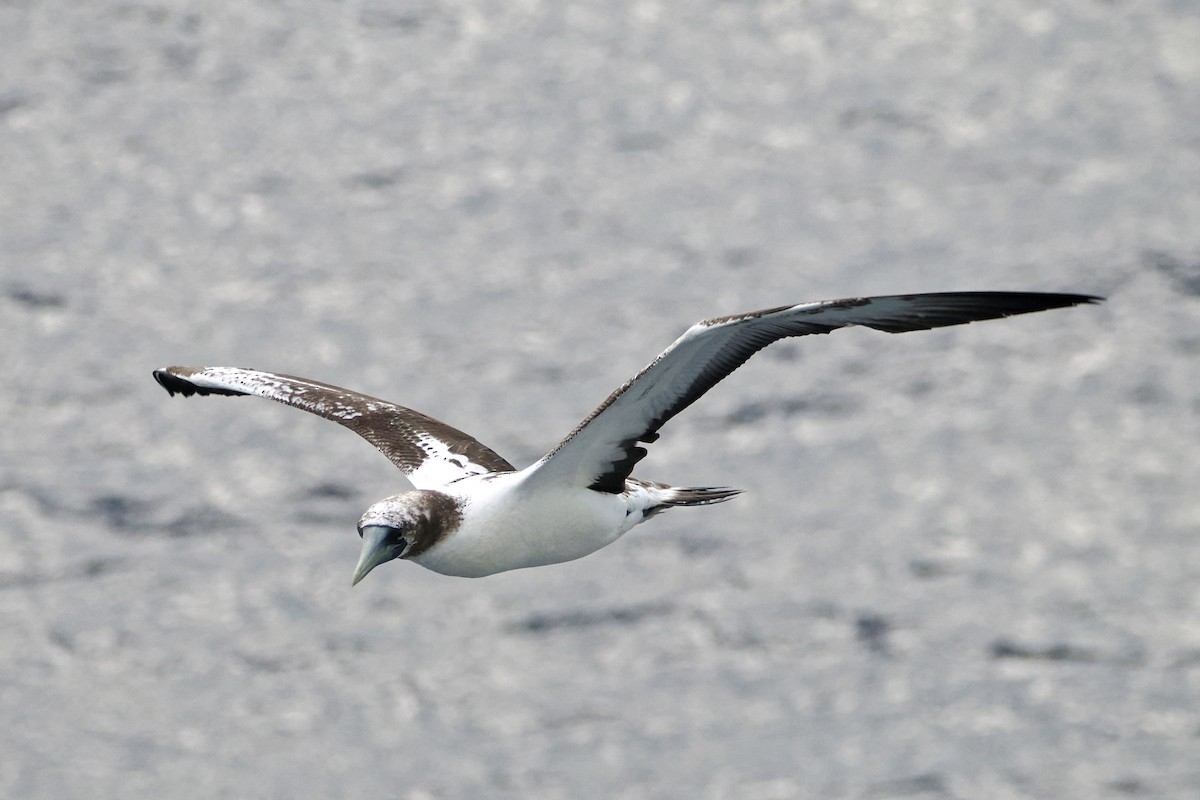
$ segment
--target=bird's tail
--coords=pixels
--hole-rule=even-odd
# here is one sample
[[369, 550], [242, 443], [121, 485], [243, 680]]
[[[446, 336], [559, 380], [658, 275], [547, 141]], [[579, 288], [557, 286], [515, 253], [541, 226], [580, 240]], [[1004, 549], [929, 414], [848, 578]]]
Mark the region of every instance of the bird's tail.
[[712, 504], [726, 501], [739, 494], [742, 490], [726, 487], [681, 487], [633, 478], [628, 478], [627, 483], [627, 491], [647, 498], [650, 505], [659, 510], [670, 507], [681, 506], [696, 506]]
[[661, 492], [661, 502], [667, 506], [698, 506], [724, 502], [742, 493], [743, 490], [727, 487], [662, 487]]

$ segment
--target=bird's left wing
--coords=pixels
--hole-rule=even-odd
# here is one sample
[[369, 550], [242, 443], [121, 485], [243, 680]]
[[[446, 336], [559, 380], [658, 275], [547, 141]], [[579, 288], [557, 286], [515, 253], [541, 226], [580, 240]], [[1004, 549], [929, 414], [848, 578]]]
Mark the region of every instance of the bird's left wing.
[[415, 487], [420, 489], [437, 488], [458, 479], [472, 475], [514, 471], [508, 462], [472, 437], [446, 424], [405, 407], [339, 387], [308, 379], [247, 369], [222, 367], [193, 368], [175, 366], [153, 371], [154, 378], [172, 395], [257, 395], [313, 413], [349, 428], [372, 444], [405, 473]]
[[549, 484], [584, 486], [603, 492], [621, 493], [634, 466], [648, 452], [638, 444], [655, 441], [660, 427], [769, 344], [783, 338], [823, 333], [847, 326], [860, 325], [892, 333], [933, 328], [1100, 301], [1089, 295], [1012, 292], [958, 292], [852, 298], [780, 307], [702, 321], [693, 326], [644, 369], [616, 391], [529, 472], [526, 486]]

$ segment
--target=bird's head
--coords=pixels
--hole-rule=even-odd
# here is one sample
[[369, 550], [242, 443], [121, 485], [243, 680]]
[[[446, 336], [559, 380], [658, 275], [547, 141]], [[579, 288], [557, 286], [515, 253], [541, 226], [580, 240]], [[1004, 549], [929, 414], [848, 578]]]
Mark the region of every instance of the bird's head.
[[352, 578], [352, 586], [356, 584], [378, 565], [397, 558], [410, 558], [426, 551], [455, 528], [460, 517], [456, 501], [441, 492], [424, 490], [397, 495], [375, 503], [364, 514], [357, 525], [362, 542], [361, 554]]

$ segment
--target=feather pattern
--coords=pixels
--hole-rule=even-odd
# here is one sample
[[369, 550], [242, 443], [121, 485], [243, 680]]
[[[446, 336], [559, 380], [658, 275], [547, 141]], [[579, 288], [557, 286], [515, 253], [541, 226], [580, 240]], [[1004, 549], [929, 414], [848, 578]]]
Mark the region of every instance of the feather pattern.
[[763, 348], [782, 338], [827, 333], [839, 328], [857, 325], [892, 333], [934, 328], [1100, 301], [1091, 295], [1014, 292], [949, 292], [840, 299], [780, 307], [705, 320], [693, 326], [634, 377], [615, 391], [529, 472], [528, 484], [561, 483], [586, 486], [600, 492], [621, 493], [636, 463], [648, 453], [640, 444], [655, 441], [660, 428]]
[[513, 471], [513, 467], [504, 459], [469, 435], [446, 424], [405, 407], [339, 387], [303, 378], [248, 369], [220, 367], [193, 368], [176, 366], [153, 371], [154, 377], [170, 394], [194, 395], [256, 395], [307, 411], [340, 424], [360, 435], [378, 449], [402, 471], [418, 489], [434, 489], [468, 476]]

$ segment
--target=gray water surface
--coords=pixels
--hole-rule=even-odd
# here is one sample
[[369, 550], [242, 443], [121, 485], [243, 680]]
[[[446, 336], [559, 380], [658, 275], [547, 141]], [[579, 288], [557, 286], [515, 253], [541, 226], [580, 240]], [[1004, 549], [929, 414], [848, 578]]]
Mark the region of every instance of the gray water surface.
[[[737, 798], [1192, 798], [1200, 795], [1200, 18], [1194, 2], [610, 2], [17, 2], [0, 3], [0, 367], [0, 796], [15, 798]], [[637, 475], [685, 485], [740, 485], [748, 493], [721, 507], [670, 512], [580, 562], [470, 581], [389, 563], [351, 591], [358, 514], [373, 501], [407, 487], [401, 475], [360, 439], [318, 418], [254, 399], [167, 398], [149, 372], [170, 363], [250, 366], [314, 377], [396, 400], [467, 430], [519, 465], [535, 459], [696, 319], [829, 296], [956, 289], [1027, 289], [1107, 294], [1108, 304], [900, 337], [855, 330], [773, 346], [666, 428]]]

